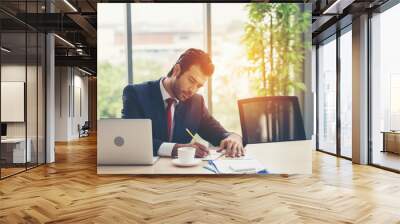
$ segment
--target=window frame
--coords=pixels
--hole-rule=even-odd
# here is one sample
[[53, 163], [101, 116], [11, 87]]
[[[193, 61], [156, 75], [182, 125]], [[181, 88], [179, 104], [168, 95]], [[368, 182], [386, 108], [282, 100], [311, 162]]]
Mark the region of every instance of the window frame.
[[[23, 27], [23, 30], [15, 31], [4, 31], [0, 29], [0, 45], [2, 45], [2, 35], [9, 33], [13, 34], [18, 33], [24, 36], [24, 50], [25, 55], [22, 57], [25, 62], [24, 75], [25, 79], [24, 84], [24, 130], [24, 136], [21, 136], [25, 143], [25, 160], [24, 167], [21, 167], [21, 170], [5, 175], [2, 171], [3, 168], [0, 165], [0, 181], [46, 164], [47, 164], [47, 148], [48, 144], [47, 137], [47, 83], [47, 74], [48, 76], [47, 61], [48, 51], [47, 46], [49, 42], [48, 37], [48, 33], [34, 27], [24, 22], [16, 17], [11, 13], [3, 9], [0, 11], [12, 19], [21, 23]], [[27, 151], [28, 145], [28, 121], [30, 121], [28, 118], [28, 96], [32, 96], [36, 97], [36, 110], [35, 108], [36, 116], [36, 123], [35, 121], [30, 125], [36, 125], [35, 132], [36, 130], [36, 135], [31, 137], [31, 140], [36, 139], [36, 148], [31, 150], [31, 157], [34, 152], [33, 150], [36, 150], [36, 161], [32, 162], [28, 162], [28, 155]], [[37, 89], [30, 95], [28, 95], [27, 87], [28, 83], [28, 41], [29, 37], [28, 34], [32, 34], [37, 40], [33, 42], [37, 46], [34, 48], [36, 57], [33, 63], [35, 70], [30, 74], [36, 76], [36, 84], [34, 87]], [[42, 48], [40, 52], [44, 54], [41, 56], [43, 61], [41, 75], [42, 77], [43, 91], [41, 95], [45, 97], [42, 100], [43, 105], [41, 105], [44, 114], [43, 117], [39, 117], [39, 60], [39, 40]], [[44, 126], [42, 134], [43, 134], [43, 144], [41, 149], [43, 154], [40, 156], [43, 162], [39, 162], [39, 119]], [[2, 53], [0, 53], [0, 83], [2, 80], [2, 69], [3, 64]], [[28, 12], [27, 4], [25, 1], [24, 10], [25, 17]], [[32, 13], [39, 13], [39, 1], [36, 1], [36, 12]], [[46, 3], [45, 12], [46, 13], [50, 10]], [[0, 144], [0, 158], [1, 156], [2, 147]], [[0, 104], [0, 111], [2, 109]], [[1, 91], [1, 84], [0, 89]]]
[[367, 123], [368, 131], [367, 129], [368, 135], [367, 137], [368, 141], [368, 152], [367, 159], [368, 165], [379, 168], [385, 170], [397, 173], [400, 173], [400, 170], [381, 165], [373, 162], [373, 141], [372, 118], [372, 96], [373, 92], [372, 83], [372, 75], [373, 77], [372, 70], [373, 72], [372, 65], [372, 43], [373, 39], [372, 30], [372, 19], [374, 18], [374, 14], [381, 14], [395, 6], [400, 3], [396, 0], [388, 0], [387, 2], [371, 11], [368, 12], [368, 27], [367, 34], [368, 44], [367, 42], [368, 48], [368, 55], [367, 53], [368, 61], [367, 66], [368, 66], [367, 70], [368, 84], [367, 88], [368, 90], [368, 106], [367, 104], [368, 109], [367, 113], [368, 125]]
[[[341, 102], [341, 94], [340, 90], [341, 80], [341, 68], [340, 59], [341, 61], [340, 48], [341, 36], [348, 32], [352, 31], [351, 27], [353, 23], [350, 23], [342, 28], [336, 30], [336, 32], [321, 40], [316, 44], [316, 89], [316, 150], [324, 153], [348, 160], [352, 161], [352, 158], [342, 155], [341, 151], [341, 121], [340, 116], [341, 110], [340, 106]], [[328, 43], [331, 41], [336, 41], [336, 62], [335, 60], [336, 66], [336, 152], [332, 153], [320, 148], [319, 145], [319, 132], [320, 134], [319, 125], [320, 120], [319, 117], [319, 109], [320, 111], [319, 103], [320, 105], [319, 98], [319, 87], [320, 81], [319, 66], [319, 48], [322, 43]]]

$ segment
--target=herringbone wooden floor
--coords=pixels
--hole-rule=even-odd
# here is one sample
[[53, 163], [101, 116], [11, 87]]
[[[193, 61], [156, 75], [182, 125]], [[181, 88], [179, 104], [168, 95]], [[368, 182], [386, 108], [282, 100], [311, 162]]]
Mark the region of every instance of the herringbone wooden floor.
[[400, 223], [400, 175], [368, 166], [351, 165], [351, 162], [318, 152], [314, 152], [313, 175], [269, 176], [216, 176], [212, 177], [190, 176], [96, 176], [96, 142], [94, 136], [85, 139], [67, 144], [58, 144], [56, 148], [56, 163], [40, 167], [7, 179], [0, 181], [0, 223], [172, 223], [374, 223]]

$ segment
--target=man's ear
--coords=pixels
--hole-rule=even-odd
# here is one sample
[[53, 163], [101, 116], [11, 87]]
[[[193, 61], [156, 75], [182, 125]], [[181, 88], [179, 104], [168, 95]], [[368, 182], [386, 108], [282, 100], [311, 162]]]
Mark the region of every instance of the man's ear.
[[181, 72], [181, 66], [178, 64], [176, 64], [173, 69], [172, 77], [173, 77], [177, 78]]

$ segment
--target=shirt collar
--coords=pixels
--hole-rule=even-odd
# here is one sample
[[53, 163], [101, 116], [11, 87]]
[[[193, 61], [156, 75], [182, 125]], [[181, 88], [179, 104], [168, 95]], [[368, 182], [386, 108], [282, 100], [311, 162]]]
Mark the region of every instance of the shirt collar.
[[[163, 81], [165, 78], [166, 77], [160, 79], [160, 89], [163, 100], [165, 102], [167, 99], [172, 98], [168, 92], [166, 90], [163, 84]], [[174, 98], [177, 104], [178, 102], [179, 104], [179, 100], [175, 98]]]

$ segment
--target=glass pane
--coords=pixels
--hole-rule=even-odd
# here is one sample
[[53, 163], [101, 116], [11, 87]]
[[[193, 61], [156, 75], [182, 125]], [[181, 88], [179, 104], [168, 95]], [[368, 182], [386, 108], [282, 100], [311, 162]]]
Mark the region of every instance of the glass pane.
[[28, 168], [32, 167], [37, 165], [37, 156], [38, 158], [37, 149], [37, 131], [38, 126], [37, 121], [38, 121], [37, 116], [38, 115], [37, 110], [38, 109], [37, 104], [38, 103], [37, 96], [38, 92], [37, 83], [38, 66], [37, 68], [38, 59], [37, 55], [38, 51], [37, 47], [38, 45], [38, 37], [36, 32], [28, 32], [27, 35], [27, 70], [27, 76], [26, 87], [27, 91], [26, 96], [26, 100], [27, 108], [26, 106], [27, 116], [27, 143], [28, 157], [27, 164]]
[[38, 49], [38, 61], [39, 59], [38, 68], [38, 76], [37, 80], [38, 84], [38, 141], [37, 145], [38, 151], [38, 164], [42, 164], [45, 163], [45, 106], [45, 80], [46, 82], [45, 75], [45, 62], [46, 58], [45, 45], [45, 35], [40, 33], [39, 32]]
[[351, 30], [340, 37], [340, 66], [341, 70], [340, 87], [340, 104], [341, 102], [340, 109], [341, 131], [341, 155], [351, 158], [352, 156], [352, 35]]
[[[0, 13], [0, 19], [7, 22], [1, 24], [1, 52], [2, 56], [1, 65], [1, 91], [2, 95], [1, 99], [2, 129], [2, 139], [0, 151], [0, 167], [6, 167], [1, 172], [1, 178], [38, 165], [38, 158], [41, 163], [44, 163], [44, 152], [45, 100], [44, 70], [45, 58], [44, 46], [45, 44], [45, 35], [36, 33], [37, 31], [27, 27], [22, 23], [4, 14]], [[45, 9], [45, 0], [36, 1], [1, 1], [0, 6], [8, 11], [16, 13], [43, 13]], [[40, 145], [38, 135], [39, 129], [42, 135]], [[39, 83], [39, 74], [43, 75], [40, 80], [43, 83]], [[41, 145], [41, 157], [38, 151]], [[41, 103], [41, 108], [38, 107], [38, 103]], [[43, 65], [38, 66], [39, 62]]]
[[196, 48], [204, 50], [203, 18], [203, 4], [196, 3], [190, 4], [131, 4], [132, 8], [132, 15], [133, 69], [133, 75], [134, 83], [139, 83], [151, 80], [155, 80], [166, 75], [174, 65], [181, 54], [186, 50], [190, 48]]
[[[298, 93], [303, 93], [301, 89], [303, 72], [304, 49], [307, 45], [303, 37], [305, 31], [310, 22], [306, 19], [308, 12], [299, 4], [232, 3], [232, 4], [211, 4], [212, 36], [212, 49], [215, 72], [213, 76], [213, 114], [227, 130], [241, 133], [240, 121], [237, 103], [238, 99], [260, 96], [289, 95], [294, 95]], [[257, 22], [257, 17], [265, 16], [261, 22]]]
[[[150, 3], [142, 4], [139, 3], [135, 4], [131, 4], [132, 18], [132, 42], [133, 46], [132, 58], [134, 83], [140, 83], [145, 81], [154, 80], [166, 75], [175, 63], [180, 55], [188, 48], [198, 48], [203, 49], [204, 44], [203, 29], [203, 4], [156, 4]], [[126, 11], [126, 4], [99, 4], [98, 11], [98, 31], [101, 44], [99, 47], [99, 67], [98, 111], [99, 117], [120, 117], [122, 105], [122, 90], [127, 84], [128, 77], [127, 68], [127, 55], [126, 26], [127, 22]], [[203, 89], [200, 93], [205, 93]]]
[[126, 22], [126, 4], [118, 3], [109, 4], [105, 3], [98, 3], [98, 24], [97, 34], [98, 40], [98, 53], [98, 102], [97, 113], [99, 118], [106, 118], [121, 117], [122, 100], [122, 90], [127, 84], [127, 65]]
[[318, 102], [319, 116], [318, 129], [319, 133], [318, 137], [319, 149], [332, 153], [336, 153], [336, 41], [334, 37], [333, 40], [319, 47], [318, 58], [318, 64], [319, 68], [318, 75]]
[[25, 170], [25, 163], [27, 158], [30, 159], [29, 152], [26, 151], [26, 125], [24, 115], [25, 106], [26, 72], [26, 36], [25, 32], [15, 33], [3, 33], [1, 35], [1, 42], [2, 48], [7, 50], [1, 50], [2, 57], [1, 66], [1, 121], [4, 127], [1, 144], [2, 177], [8, 176], [16, 173]]
[[372, 88], [371, 112], [372, 130], [372, 163], [393, 169], [400, 170], [400, 107], [399, 103], [400, 87], [400, 65], [398, 59], [398, 53], [400, 49], [398, 42], [400, 38], [400, 33], [392, 27], [397, 27], [400, 20], [400, 5], [397, 5], [392, 8], [380, 14], [375, 15], [372, 19], [372, 78], [371, 82]]
[[243, 60], [246, 56], [245, 48], [241, 42], [245, 29], [245, 24], [247, 20], [247, 15], [246, 4], [242, 3], [240, 4], [212, 4], [212, 45], [213, 61], [215, 65], [215, 71], [213, 75], [213, 93], [212, 97], [213, 105], [213, 116], [228, 130], [241, 134], [241, 129], [237, 101], [240, 98], [251, 97], [250, 79], [248, 74], [243, 72], [243, 67], [246, 66], [246, 60]]
[[[27, 139], [27, 167], [29, 168], [33, 167], [37, 165], [38, 151], [37, 135], [38, 129], [37, 119], [38, 113], [37, 109], [38, 97], [37, 79], [38, 73], [38, 33], [34, 30], [27, 30], [27, 66], [26, 89], [26, 111]], [[26, 13], [36, 13], [39, 11], [39, 7], [38, 2], [27, 2]], [[38, 21], [33, 21], [31, 22], [35, 23]]]

